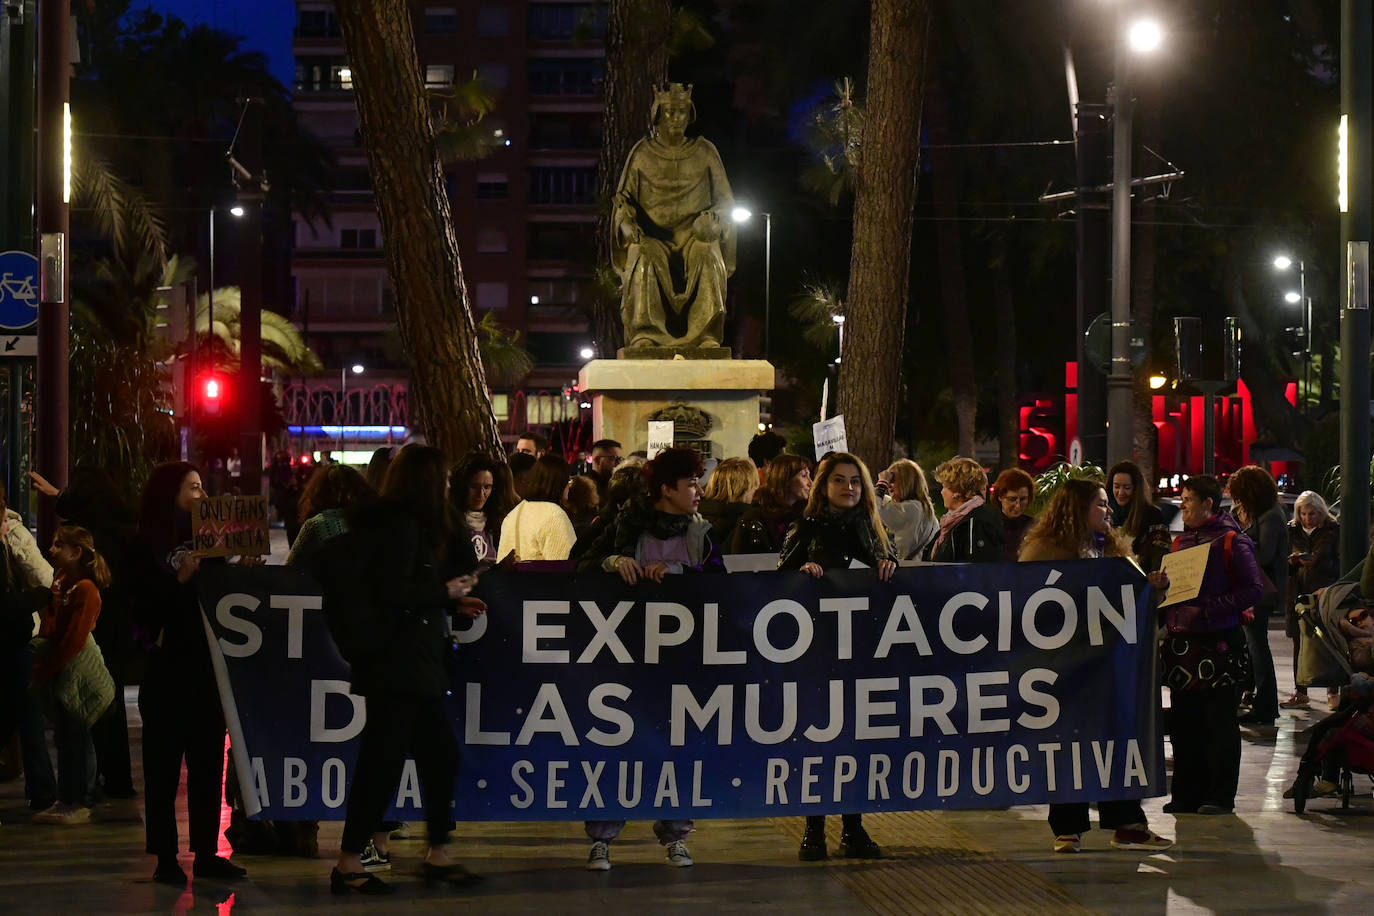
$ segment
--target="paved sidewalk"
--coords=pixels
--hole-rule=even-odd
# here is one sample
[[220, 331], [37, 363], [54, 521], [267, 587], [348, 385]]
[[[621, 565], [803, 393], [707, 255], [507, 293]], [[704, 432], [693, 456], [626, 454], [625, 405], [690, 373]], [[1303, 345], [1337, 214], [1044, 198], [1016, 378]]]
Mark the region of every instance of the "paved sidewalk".
[[[459, 892], [426, 887], [416, 874], [424, 846], [418, 839], [394, 843], [396, 896], [379, 900], [331, 896], [326, 885], [341, 825], [323, 825], [319, 860], [236, 856], [251, 871], [249, 880], [234, 883], [197, 881], [185, 891], [151, 883], [152, 860], [142, 853], [142, 828], [132, 823], [104, 822], [69, 828], [30, 826], [18, 782], [0, 784], [0, 913], [307, 912], [340, 909], [386, 912], [446, 911], [464, 905], [489, 913], [634, 913], [679, 910], [725, 914], [766, 907], [806, 913], [1348, 913], [1365, 911], [1374, 892], [1374, 809], [1367, 777], [1356, 780], [1362, 795], [1346, 813], [1336, 800], [1316, 800], [1301, 818], [1279, 797], [1293, 775], [1304, 742], [1298, 733], [1325, 713], [1324, 691], [1313, 691], [1313, 710], [1283, 713], [1277, 728], [1245, 731], [1242, 782], [1235, 816], [1165, 816], [1158, 798], [1145, 802], [1154, 829], [1179, 840], [1177, 848], [1153, 856], [1110, 850], [1102, 832], [1086, 834], [1081, 855], [1053, 855], [1043, 806], [974, 812], [922, 812], [865, 816], [866, 825], [890, 856], [882, 862], [797, 862], [801, 819], [700, 821], [690, 842], [695, 868], [670, 869], [645, 823], [631, 823], [613, 849], [614, 870], [605, 874], [581, 870], [589, 844], [577, 823], [460, 824], [454, 850], [463, 861], [490, 879], [477, 890]], [[1278, 631], [1271, 634], [1283, 694], [1291, 685], [1291, 643]]]

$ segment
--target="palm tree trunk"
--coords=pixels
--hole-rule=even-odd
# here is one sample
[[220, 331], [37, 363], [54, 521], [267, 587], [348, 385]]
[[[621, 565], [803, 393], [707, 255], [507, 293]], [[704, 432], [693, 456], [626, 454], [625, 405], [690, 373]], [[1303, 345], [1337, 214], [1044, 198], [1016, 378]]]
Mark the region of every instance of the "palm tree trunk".
[[[668, 58], [667, 41], [672, 20], [671, 0], [610, 0], [605, 45], [606, 62], [603, 89], [602, 141], [598, 168], [599, 208], [596, 241], [596, 265], [608, 280], [611, 276], [611, 198], [632, 145], [646, 133], [655, 85], [667, 80]], [[609, 283], [597, 283], [592, 304], [592, 332], [599, 354], [609, 358], [624, 343], [619, 299]]]
[[960, 182], [957, 163], [948, 145], [951, 141], [946, 98], [938, 66], [931, 70], [932, 104], [928, 113], [927, 124], [931, 145], [933, 203], [937, 219], [936, 240], [940, 266], [939, 277], [947, 357], [957, 423], [957, 455], [974, 457], [976, 429], [977, 386], [974, 368], [972, 330], [968, 312], [960, 223], [957, 219], [957, 200]]
[[874, 467], [885, 467], [890, 459], [895, 428], [909, 287], [911, 234], [917, 175], [924, 66], [930, 10], [929, 0], [872, 0], [866, 119], [856, 180], [853, 237], [847, 304], [845, 350], [839, 376], [839, 409], [845, 416], [849, 447]]
[[410, 395], [420, 424], [430, 442], [454, 459], [474, 448], [500, 457], [503, 453], [478, 351], [478, 339], [463, 278], [461, 263], [412, 30], [410, 5], [404, 0], [338, 0], [335, 5], [352, 71], [356, 102], [395, 299], [399, 331], [411, 365]]

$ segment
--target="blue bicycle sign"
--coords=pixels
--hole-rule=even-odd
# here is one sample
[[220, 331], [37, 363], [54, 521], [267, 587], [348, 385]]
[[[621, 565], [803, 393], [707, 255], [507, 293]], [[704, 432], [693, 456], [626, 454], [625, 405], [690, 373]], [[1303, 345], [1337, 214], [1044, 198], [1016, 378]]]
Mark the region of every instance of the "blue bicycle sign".
[[38, 272], [38, 259], [31, 252], [13, 251], [0, 252], [0, 328], [16, 330], [26, 328], [37, 321], [39, 299], [37, 286]]

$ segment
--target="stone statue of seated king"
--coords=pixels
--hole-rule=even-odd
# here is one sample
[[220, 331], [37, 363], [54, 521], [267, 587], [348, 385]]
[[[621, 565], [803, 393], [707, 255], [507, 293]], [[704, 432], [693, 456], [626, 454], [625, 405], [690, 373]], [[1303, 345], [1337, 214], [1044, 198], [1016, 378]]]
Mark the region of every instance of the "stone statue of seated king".
[[696, 117], [689, 84], [672, 83], [655, 89], [650, 134], [635, 144], [622, 171], [613, 203], [612, 230], [613, 264], [623, 283], [621, 308], [627, 351], [669, 348], [674, 350], [719, 348], [723, 336], [725, 291], [736, 264], [736, 237], [731, 215], [733, 198], [721, 159], [714, 145], [702, 137], [686, 138], [686, 127]]

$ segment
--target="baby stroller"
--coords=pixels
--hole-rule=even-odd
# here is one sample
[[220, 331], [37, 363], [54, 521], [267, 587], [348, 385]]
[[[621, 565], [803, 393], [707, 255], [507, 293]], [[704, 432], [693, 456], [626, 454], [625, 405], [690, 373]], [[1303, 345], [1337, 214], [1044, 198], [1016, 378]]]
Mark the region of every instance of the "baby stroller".
[[[1374, 697], [1365, 681], [1359, 691], [1343, 690], [1342, 708], [1315, 725], [1294, 784], [1295, 811], [1302, 814], [1314, 779], [1326, 762], [1339, 765], [1339, 786], [1343, 809], [1348, 809], [1353, 790], [1353, 773], [1374, 774]], [[1366, 603], [1357, 583], [1339, 582], [1317, 595], [1301, 595], [1295, 606], [1302, 634], [1298, 663], [1297, 684], [1309, 687], [1345, 687], [1351, 683], [1353, 670], [1350, 659], [1350, 646], [1338, 623], [1350, 609]]]
[[1353, 777], [1355, 773], [1374, 774], [1374, 713], [1370, 713], [1374, 702], [1365, 681], [1365, 690], [1350, 698], [1351, 691], [1343, 694], [1342, 708], [1315, 724], [1307, 750], [1302, 757], [1294, 787], [1294, 811], [1303, 814], [1309, 792], [1324, 763], [1332, 762], [1338, 765], [1340, 774], [1338, 782], [1343, 811], [1349, 809], [1353, 790]]

